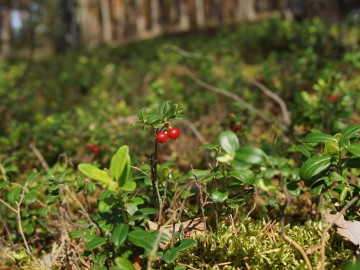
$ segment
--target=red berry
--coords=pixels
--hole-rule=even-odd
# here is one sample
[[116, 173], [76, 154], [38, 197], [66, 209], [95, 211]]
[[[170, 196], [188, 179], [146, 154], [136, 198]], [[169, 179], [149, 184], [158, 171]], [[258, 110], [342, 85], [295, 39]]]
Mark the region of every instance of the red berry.
[[164, 132], [158, 132], [156, 138], [157, 142], [160, 143], [165, 143], [168, 139], [168, 135]]
[[260, 82], [258, 83], [263, 83], [264, 81], [264, 77], [260, 75], [261, 76], [256, 77], [256, 81]]
[[231, 130], [234, 132], [240, 131], [242, 127], [241, 125], [236, 125], [232, 127], [231, 126]]
[[180, 135], [180, 130], [178, 128], [174, 127], [175, 128], [170, 128], [167, 132], [168, 137], [171, 139], [177, 139]]
[[340, 97], [342, 95], [338, 94], [334, 94], [330, 96], [329, 96], [328, 100], [329, 102], [333, 102], [337, 101]]
[[92, 144], [88, 146], [88, 150], [96, 155], [98, 155], [100, 151], [99, 147], [95, 145]]

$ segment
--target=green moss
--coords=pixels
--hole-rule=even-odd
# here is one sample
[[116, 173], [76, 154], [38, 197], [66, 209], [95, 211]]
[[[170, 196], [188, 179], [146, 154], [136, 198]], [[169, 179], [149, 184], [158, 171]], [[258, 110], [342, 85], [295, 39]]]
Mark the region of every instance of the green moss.
[[[302, 256], [296, 248], [284, 240], [281, 234], [281, 229], [279, 223], [254, 222], [250, 220], [244, 220], [235, 227], [230, 227], [225, 224], [220, 225], [219, 229], [215, 232], [209, 232], [205, 235], [197, 236], [197, 245], [183, 253], [179, 257], [177, 262], [191, 266], [197, 269], [247, 269], [250, 267], [252, 269], [307, 269]], [[318, 222], [309, 221], [302, 226], [286, 226], [286, 231], [288, 235], [308, 252], [310, 261], [314, 268], [319, 264], [321, 257], [319, 249], [321, 242], [321, 231]], [[337, 236], [335, 232], [331, 232], [328, 236], [328, 242], [326, 248], [327, 260], [326, 258], [327, 269], [341, 269], [345, 264], [351, 260], [353, 251], [352, 246], [342, 239]]]

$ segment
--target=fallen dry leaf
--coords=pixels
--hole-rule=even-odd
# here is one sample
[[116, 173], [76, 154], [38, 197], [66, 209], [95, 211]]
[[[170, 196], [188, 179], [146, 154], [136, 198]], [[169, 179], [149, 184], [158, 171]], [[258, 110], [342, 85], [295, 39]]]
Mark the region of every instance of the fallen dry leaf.
[[335, 221], [335, 225], [337, 226], [337, 232], [341, 235], [346, 238], [353, 243], [353, 244], [358, 245], [358, 252], [360, 249], [359, 247], [360, 243], [360, 222], [355, 220], [353, 221], [349, 221], [345, 220], [344, 216], [341, 214], [337, 212], [328, 210], [324, 214], [324, 218], [325, 222], [329, 223]]

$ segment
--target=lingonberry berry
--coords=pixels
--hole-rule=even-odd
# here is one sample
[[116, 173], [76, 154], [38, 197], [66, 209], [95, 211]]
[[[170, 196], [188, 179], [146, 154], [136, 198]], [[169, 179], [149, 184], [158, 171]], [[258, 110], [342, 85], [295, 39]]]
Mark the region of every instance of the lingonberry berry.
[[157, 142], [160, 143], [165, 143], [168, 139], [168, 135], [164, 132], [158, 132], [156, 138]]
[[341, 96], [340, 94], [334, 94], [330, 96], [329, 95], [328, 101], [330, 102], [334, 102], [338, 100]]
[[177, 139], [180, 135], [180, 130], [178, 128], [174, 127], [172, 128], [170, 128], [167, 132], [168, 137], [171, 139]]
[[88, 146], [88, 150], [96, 155], [98, 155], [100, 151], [99, 147], [95, 145], [92, 144]]
[[238, 125], [233, 125], [235, 126], [231, 127], [231, 130], [234, 132], [240, 131], [242, 127], [239, 123]]

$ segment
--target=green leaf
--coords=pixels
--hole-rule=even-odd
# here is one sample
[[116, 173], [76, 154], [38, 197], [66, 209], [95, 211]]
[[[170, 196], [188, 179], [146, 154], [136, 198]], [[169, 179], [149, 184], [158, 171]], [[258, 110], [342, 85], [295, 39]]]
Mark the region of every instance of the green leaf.
[[115, 260], [115, 264], [120, 267], [121, 270], [136, 270], [132, 263], [126, 258], [122, 257], [117, 257]]
[[25, 194], [24, 198], [24, 202], [27, 204], [31, 204], [32, 203], [36, 200], [37, 195], [37, 191], [35, 190], [31, 190], [30, 192]]
[[308, 180], [312, 178], [314, 176], [330, 168], [331, 162], [331, 156], [315, 156], [305, 161], [300, 170], [300, 177], [304, 180]]
[[113, 157], [112, 157], [110, 165], [110, 171], [111, 175], [116, 182], [118, 182], [120, 188], [121, 187], [128, 181], [130, 174], [130, 162], [129, 149], [127, 145], [122, 145], [117, 151]]
[[174, 118], [176, 114], [177, 106], [178, 105], [173, 104], [175, 105], [173, 105], [169, 108], [167, 112], [166, 117], [170, 118]]
[[13, 186], [7, 195], [7, 198], [8, 202], [12, 204], [19, 200], [20, 195], [21, 195], [23, 190], [22, 187], [17, 186]]
[[186, 270], [187, 268], [186, 267], [181, 265], [178, 265], [174, 267], [174, 270]]
[[176, 260], [177, 252], [178, 252], [176, 248], [171, 247], [171, 248], [166, 249], [163, 255], [163, 259], [164, 259], [166, 263], [170, 263], [174, 262], [175, 258]]
[[165, 118], [170, 108], [169, 103], [168, 101], [164, 101], [162, 102], [161, 103], [159, 108], [159, 112], [162, 117]]
[[217, 151], [219, 150], [219, 145], [215, 144], [204, 144], [202, 145], [201, 146], [201, 147], [207, 150], [211, 150], [210, 151], [212, 150]]
[[98, 168], [88, 163], [80, 163], [78, 167], [79, 170], [88, 177], [101, 182], [107, 186], [110, 186], [110, 182], [112, 181], [111, 177], [106, 171], [98, 169]]
[[39, 174], [35, 172], [33, 172], [25, 179], [25, 183], [30, 184]]
[[150, 208], [150, 207], [148, 208], [142, 208], [138, 209], [138, 213], [139, 212], [143, 215], [154, 215], [158, 213], [158, 210], [154, 208]]
[[350, 125], [342, 132], [343, 138], [350, 138], [355, 137], [353, 136], [360, 132], [360, 124], [352, 124]]
[[348, 149], [348, 151], [352, 153], [353, 155], [360, 156], [360, 143], [353, 143], [353, 145], [352, 143]]
[[139, 119], [139, 120], [143, 120], [144, 118], [144, 108], [141, 109], [137, 111], [137, 115]]
[[236, 152], [235, 160], [243, 162], [247, 164], [258, 165], [266, 161], [267, 157], [266, 155], [261, 149], [253, 147], [247, 146], [246, 147], [242, 147], [238, 149], [237, 154]]
[[205, 170], [193, 169], [192, 171], [191, 169], [191, 174], [197, 178], [198, 179], [207, 177], [211, 175], [211, 170]]
[[120, 190], [127, 192], [131, 192], [135, 190], [137, 185], [136, 186], [136, 182], [134, 181], [130, 181], [124, 184], [124, 185], [120, 187]]
[[103, 245], [107, 242], [107, 239], [104, 237], [97, 237], [89, 241], [86, 245], [86, 249], [91, 251], [92, 250], [99, 247]]
[[149, 232], [142, 229], [135, 229], [128, 234], [128, 241], [135, 245], [143, 248], [147, 251], [151, 251], [154, 243], [156, 239], [156, 234], [152, 233]]
[[230, 176], [235, 178], [246, 184], [251, 185], [253, 185], [255, 182], [255, 176], [253, 172], [249, 170], [245, 170], [247, 171], [231, 171], [229, 174]]
[[229, 193], [228, 191], [222, 192], [218, 190], [216, 190], [211, 193], [211, 198], [212, 198], [214, 202], [221, 203], [227, 200], [228, 198]]
[[228, 131], [224, 131], [220, 133], [219, 138], [220, 144], [222, 148], [227, 154], [234, 155], [239, 147], [239, 143], [237, 135], [233, 132], [229, 130]]
[[123, 244], [127, 237], [129, 230], [129, 226], [128, 224], [120, 223], [122, 224], [118, 224], [115, 229], [114, 229], [110, 238], [110, 241], [117, 247], [121, 246]]
[[288, 152], [301, 152], [306, 158], [310, 158], [311, 156], [311, 154], [309, 150], [310, 150], [308, 145], [306, 145], [298, 144], [300, 145], [292, 146], [288, 149]]
[[339, 151], [339, 144], [337, 142], [331, 141], [327, 141], [329, 142], [325, 142], [324, 151], [325, 154], [329, 154], [338, 153]]
[[152, 115], [147, 118], [147, 123], [150, 124], [154, 124], [162, 119], [163, 118], [159, 115]]
[[174, 247], [178, 252], [181, 251], [185, 250], [189, 248], [190, 248], [196, 244], [196, 241], [192, 239], [184, 238], [186, 239], [183, 239], [175, 244]]
[[337, 143], [337, 140], [332, 136], [328, 134], [319, 132], [315, 132], [317, 133], [311, 133], [306, 136], [303, 141], [303, 142], [308, 143], [321, 143], [330, 142], [332, 141]]

